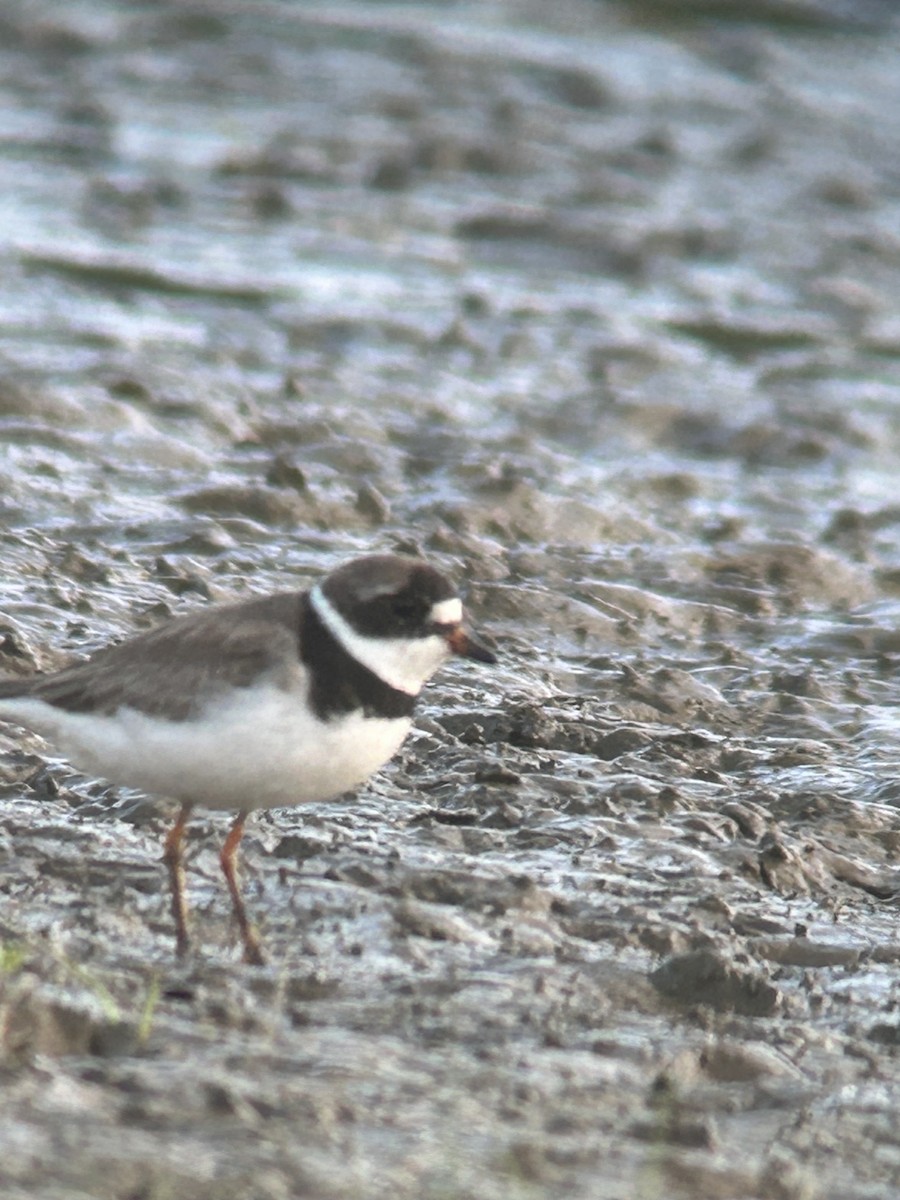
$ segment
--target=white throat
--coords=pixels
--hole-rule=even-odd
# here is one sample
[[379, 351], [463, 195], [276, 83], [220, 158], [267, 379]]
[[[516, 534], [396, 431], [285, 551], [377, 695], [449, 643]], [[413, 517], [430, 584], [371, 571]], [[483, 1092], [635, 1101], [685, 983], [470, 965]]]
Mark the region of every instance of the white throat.
[[422, 638], [376, 638], [359, 633], [342, 617], [317, 585], [310, 591], [310, 601], [314, 610], [325, 626], [351, 656], [391, 687], [413, 696], [418, 694], [424, 684], [447, 658], [450, 651], [445, 639], [437, 634]]

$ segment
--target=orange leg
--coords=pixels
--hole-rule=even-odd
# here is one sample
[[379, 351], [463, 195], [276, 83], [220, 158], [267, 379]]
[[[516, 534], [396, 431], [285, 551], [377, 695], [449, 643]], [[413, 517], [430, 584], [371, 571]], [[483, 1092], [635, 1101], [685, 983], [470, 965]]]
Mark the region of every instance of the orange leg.
[[221, 851], [220, 858], [221, 866], [228, 886], [244, 949], [244, 962], [253, 965], [264, 965], [265, 959], [258, 933], [247, 916], [237, 877], [236, 854], [244, 831], [244, 827], [248, 814], [240, 813], [234, 821]]
[[176, 956], [181, 958], [189, 951], [190, 939], [187, 926], [187, 906], [185, 892], [184, 845], [185, 830], [192, 811], [192, 804], [183, 802], [177, 820], [165, 838], [163, 859], [169, 871], [171, 895], [171, 908], [176, 930]]

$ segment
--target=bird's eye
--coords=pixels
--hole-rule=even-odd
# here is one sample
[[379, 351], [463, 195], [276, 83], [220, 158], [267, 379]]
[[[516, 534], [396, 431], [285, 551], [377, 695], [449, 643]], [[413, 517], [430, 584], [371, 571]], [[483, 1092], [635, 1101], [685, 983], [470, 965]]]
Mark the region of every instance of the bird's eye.
[[423, 616], [423, 611], [421, 606], [414, 601], [398, 598], [393, 603], [393, 613], [395, 617], [404, 623], [414, 623], [422, 620]]

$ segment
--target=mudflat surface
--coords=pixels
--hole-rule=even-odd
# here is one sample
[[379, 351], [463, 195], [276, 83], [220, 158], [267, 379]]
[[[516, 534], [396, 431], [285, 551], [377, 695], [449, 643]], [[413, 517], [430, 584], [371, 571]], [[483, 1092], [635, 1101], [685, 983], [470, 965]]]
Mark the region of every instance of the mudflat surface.
[[5, 1200], [525, 1200], [748, 1200], [883, 1200], [900, 1195], [898, 917], [900, 630], [900, 125], [900, 36], [891, 3], [806, 0], [346, 5], [6, 0], [0, 23], [0, 670], [45, 669], [197, 605], [307, 583], [344, 558], [371, 549], [418, 549], [464, 582], [473, 618], [502, 651], [497, 668], [449, 667], [428, 690], [415, 732], [394, 762], [352, 800], [258, 815], [245, 839], [245, 881], [273, 960], [262, 970], [241, 966], [216, 859], [227, 817], [199, 815], [191, 837], [191, 895], [201, 953], [175, 966], [160, 849], [167, 805], [77, 774], [34, 737], [0, 730], [0, 1182]]

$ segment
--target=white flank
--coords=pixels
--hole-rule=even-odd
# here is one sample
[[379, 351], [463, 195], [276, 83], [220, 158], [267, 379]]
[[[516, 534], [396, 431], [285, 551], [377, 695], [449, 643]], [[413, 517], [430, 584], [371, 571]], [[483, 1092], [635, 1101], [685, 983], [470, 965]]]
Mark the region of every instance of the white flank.
[[350, 655], [390, 686], [409, 695], [417, 695], [424, 684], [447, 658], [450, 651], [445, 639], [438, 635], [416, 638], [374, 638], [358, 633], [334, 608], [317, 585], [310, 593], [310, 600], [319, 618]]
[[431, 619], [435, 624], [444, 625], [457, 625], [462, 622], [463, 614], [462, 601], [458, 598], [452, 598], [434, 603], [431, 612]]
[[234, 691], [196, 718], [173, 722], [122, 707], [112, 716], [60, 711], [40, 700], [25, 698], [0, 702], [0, 719], [26, 726], [52, 741], [76, 767], [124, 785], [217, 809], [252, 809], [295, 805], [329, 799], [358, 786], [395, 754], [410, 727], [410, 719], [376, 719], [355, 713], [322, 724], [306, 706], [305, 686], [287, 690], [268, 684]]

